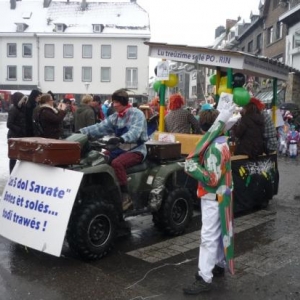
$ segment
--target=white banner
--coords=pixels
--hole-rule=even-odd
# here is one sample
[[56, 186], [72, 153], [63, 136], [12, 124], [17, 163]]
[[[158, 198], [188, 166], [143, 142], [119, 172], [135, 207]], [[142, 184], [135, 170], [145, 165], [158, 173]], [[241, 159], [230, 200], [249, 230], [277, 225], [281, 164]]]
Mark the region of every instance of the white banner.
[[45, 252], [56, 256], [60, 256], [67, 226], [75, 198], [81, 181], [83, 176], [83, 173], [50, 166], [38, 164], [23, 161], [17, 163], [10, 176], [3, 192], [2, 198], [0, 202], [0, 235], [15, 242], [43, 252]]

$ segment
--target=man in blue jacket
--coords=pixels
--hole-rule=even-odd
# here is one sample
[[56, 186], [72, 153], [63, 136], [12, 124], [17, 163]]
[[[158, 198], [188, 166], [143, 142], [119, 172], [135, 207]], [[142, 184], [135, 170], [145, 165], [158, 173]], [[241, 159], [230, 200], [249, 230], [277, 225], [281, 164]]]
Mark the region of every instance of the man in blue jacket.
[[129, 98], [127, 92], [123, 89], [119, 89], [112, 94], [112, 101], [115, 112], [102, 122], [81, 129], [80, 132], [88, 135], [94, 138], [99, 138], [108, 135], [114, 135], [107, 141], [111, 144], [120, 145], [116, 150], [110, 151], [111, 165], [114, 170], [119, 183], [122, 194], [122, 206], [124, 211], [130, 208], [133, 204], [130, 196], [128, 192], [126, 169], [127, 169], [142, 162], [146, 156], [147, 151], [145, 143], [148, 139], [147, 130], [147, 123], [144, 115], [142, 111], [129, 105]]

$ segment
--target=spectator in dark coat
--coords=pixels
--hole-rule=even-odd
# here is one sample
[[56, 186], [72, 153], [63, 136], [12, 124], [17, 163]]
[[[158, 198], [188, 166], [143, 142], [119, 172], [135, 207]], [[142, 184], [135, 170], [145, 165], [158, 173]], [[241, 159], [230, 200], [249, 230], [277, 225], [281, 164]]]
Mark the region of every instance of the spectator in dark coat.
[[71, 100], [69, 99], [65, 99], [64, 98], [63, 103], [65, 103], [66, 107], [65, 112], [66, 110], [66, 114], [63, 120], [62, 125], [62, 138], [66, 138], [71, 135], [74, 131], [74, 114], [71, 107]]
[[74, 121], [75, 128], [75, 132], [81, 129], [82, 128], [92, 125], [96, 123], [95, 114], [94, 110], [91, 105], [93, 99], [91, 95], [85, 95], [82, 99], [80, 104], [78, 108], [75, 112], [74, 114], [74, 118], [75, 122]]
[[[27, 97], [22, 94], [23, 93], [17, 92], [12, 95], [11, 99], [12, 105], [10, 108], [8, 113], [7, 124], [8, 131], [7, 138], [16, 138], [25, 137], [26, 135], [26, 128], [25, 111], [25, 107], [27, 99]], [[10, 173], [11, 173], [16, 163], [16, 160], [12, 159], [10, 159], [9, 163], [9, 167]]]
[[26, 136], [30, 137], [34, 136], [33, 121], [33, 112], [36, 106], [38, 106], [39, 99], [42, 94], [40, 91], [36, 90], [32, 90], [30, 96], [29, 94], [28, 100], [26, 104]]
[[248, 155], [250, 159], [255, 159], [264, 152], [264, 145], [263, 145], [265, 125], [264, 122], [264, 117], [254, 101], [251, 99], [249, 104], [244, 107], [242, 113], [241, 111], [242, 116], [239, 122], [233, 128], [235, 138], [237, 138], [235, 151], [234, 154], [239, 155], [241, 154]]
[[94, 110], [95, 114], [96, 122], [98, 123], [104, 120], [105, 117], [103, 113], [102, 108], [100, 96], [96, 95], [94, 95], [93, 98], [91, 105]]
[[35, 123], [39, 123], [42, 129], [42, 133], [36, 133], [36, 135], [46, 138], [50, 138], [57, 139], [61, 136], [62, 123], [64, 118], [66, 114], [66, 103], [60, 103], [56, 109], [53, 105], [54, 100], [50, 94], [43, 94], [40, 99], [40, 106], [35, 109], [33, 113], [33, 119]]

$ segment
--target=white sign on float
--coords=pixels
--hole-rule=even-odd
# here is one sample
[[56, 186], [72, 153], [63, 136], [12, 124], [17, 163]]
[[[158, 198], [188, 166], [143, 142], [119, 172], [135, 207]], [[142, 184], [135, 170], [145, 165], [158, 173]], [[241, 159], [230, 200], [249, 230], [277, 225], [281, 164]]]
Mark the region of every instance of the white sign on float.
[[218, 103], [217, 110], [221, 111], [223, 110], [227, 110], [232, 106], [233, 102], [233, 95], [228, 93], [222, 92], [219, 99]]
[[162, 62], [158, 62], [157, 67], [157, 80], [169, 80], [169, 63], [166, 61], [160, 61]]
[[0, 204], [0, 235], [15, 242], [43, 252], [57, 256], [60, 256], [67, 226], [79, 186], [83, 177], [83, 173], [45, 165], [22, 161], [17, 163], [12, 172], [5, 187]]

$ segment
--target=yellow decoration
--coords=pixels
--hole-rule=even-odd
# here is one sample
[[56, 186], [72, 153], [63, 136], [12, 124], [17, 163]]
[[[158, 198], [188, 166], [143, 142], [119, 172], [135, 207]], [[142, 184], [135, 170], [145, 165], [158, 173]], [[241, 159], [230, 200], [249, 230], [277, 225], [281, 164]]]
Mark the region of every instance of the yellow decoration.
[[232, 94], [232, 89], [228, 88], [227, 89], [227, 85], [220, 85], [220, 86], [218, 90], [218, 94], [219, 96], [222, 92], [226, 93], [228, 93]]
[[178, 76], [175, 74], [169, 74], [169, 80], [165, 81], [165, 85], [169, 87], [175, 87], [178, 83]]

